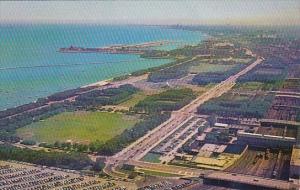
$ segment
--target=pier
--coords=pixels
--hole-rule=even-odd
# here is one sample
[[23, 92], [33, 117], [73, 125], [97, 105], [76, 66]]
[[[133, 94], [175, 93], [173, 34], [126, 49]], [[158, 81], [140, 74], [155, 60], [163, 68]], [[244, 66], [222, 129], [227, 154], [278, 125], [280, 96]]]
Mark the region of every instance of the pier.
[[64, 53], [100, 53], [119, 54], [143, 54], [144, 52], [149, 50], [150, 48], [155, 47], [161, 46], [168, 45], [176, 42], [168, 41], [164, 41], [166, 40], [162, 41], [159, 41], [142, 43], [138, 44], [126, 45], [112, 45], [107, 47], [93, 48], [88, 48], [71, 46], [67, 48], [61, 48], [60, 47], [59, 52]]

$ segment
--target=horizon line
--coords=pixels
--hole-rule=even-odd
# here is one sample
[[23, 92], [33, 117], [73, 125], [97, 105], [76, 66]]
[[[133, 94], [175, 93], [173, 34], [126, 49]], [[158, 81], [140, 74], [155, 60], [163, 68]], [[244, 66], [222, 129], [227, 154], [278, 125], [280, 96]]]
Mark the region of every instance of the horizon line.
[[33, 21], [35, 22], [29, 21], [0, 21], [0, 25], [39, 25], [43, 24], [48, 25], [76, 25], [74, 24], [83, 25], [105, 25], [110, 26], [108, 25], [115, 26], [121, 25], [126, 26], [134, 25], [139, 26], [219, 26], [238, 27], [300, 27], [300, 23], [298, 24], [246, 24], [248, 23], [243, 24], [223, 23], [225, 24], [217, 23], [169, 23], [171, 24], [163, 23], [123, 23], [125, 22], [115, 23], [103, 22], [89, 21], [85, 22], [79, 21], [81, 22], [75, 21], [50, 21], [43, 20], [39, 21]]

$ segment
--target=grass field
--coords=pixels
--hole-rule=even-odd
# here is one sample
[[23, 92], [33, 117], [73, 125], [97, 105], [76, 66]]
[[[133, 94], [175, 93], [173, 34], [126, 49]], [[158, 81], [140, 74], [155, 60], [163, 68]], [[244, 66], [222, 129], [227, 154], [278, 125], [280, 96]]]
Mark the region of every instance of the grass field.
[[264, 84], [260, 82], [246, 82], [244, 83], [238, 83], [234, 86], [234, 90], [235, 89], [242, 91], [244, 90], [245, 91], [252, 91], [261, 90], [263, 88]]
[[160, 163], [160, 160], [159, 159], [161, 155], [153, 153], [148, 153], [141, 159], [144, 161], [152, 163]]
[[144, 92], [140, 91], [141, 92], [138, 92], [133, 95], [132, 96], [131, 98], [124, 102], [123, 101], [120, 105], [119, 103], [119, 106], [129, 107], [128, 108], [132, 107], [138, 103], [140, 101], [146, 98], [147, 96]]
[[248, 63], [253, 59], [249, 58], [242, 58], [244, 59], [238, 58], [234, 58], [231, 60], [237, 63], [240, 63], [245, 64], [243, 63]]
[[283, 85], [280, 83], [271, 83], [253, 82], [238, 82], [234, 87], [235, 90], [244, 91], [270, 91], [278, 89]]
[[204, 63], [200, 63], [200, 64], [195, 66], [191, 66], [189, 70], [192, 73], [200, 73], [217, 72], [228, 71], [230, 69], [234, 67], [234, 65], [230, 65], [214, 64]]
[[202, 114], [212, 114], [212, 113], [223, 116], [230, 117], [251, 117], [260, 118], [264, 117], [264, 116], [271, 105], [274, 97], [272, 94], [257, 94], [253, 95], [237, 94], [226, 93], [219, 97], [206, 102], [198, 108], [198, 112]]
[[142, 169], [140, 169], [137, 171], [142, 172], [146, 175], [153, 176], [168, 177], [180, 177], [180, 175], [179, 175], [168, 173], [157, 171]]
[[134, 126], [134, 124], [139, 120], [133, 116], [126, 116], [118, 113], [98, 112], [82, 112], [66, 112], [47, 119], [46, 120], [37, 122], [24, 127], [17, 130], [17, 135], [25, 139], [31, 139], [40, 142], [55, 143], [53, 142], [58, 141], [63, 142], [69, 140], [88, 144], [90, 142], [97, 140], [104, 142], [121, 133], [126, 129]]

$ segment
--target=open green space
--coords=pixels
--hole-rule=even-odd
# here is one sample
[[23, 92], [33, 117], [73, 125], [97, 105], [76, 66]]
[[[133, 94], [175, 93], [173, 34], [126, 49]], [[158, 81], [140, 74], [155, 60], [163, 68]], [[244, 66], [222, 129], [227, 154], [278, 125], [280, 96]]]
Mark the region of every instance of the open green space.
[[155, 95], [149, 96], [144, 99], [134, 106], [133, 110], [136, 112], [143, 113], [158, 113], [162, 111], [171, 111], [180, 109], [182, 107], [187, 104], [192, 100], [195, 98], [194, 92], [191, 89], [185, 88], [181, 89], [170, 89]]
[[237, 83], [234, 87], [234, 89], [244, 91], [242, 90], [247, 91], [253, 91], [260, 90], [264, 84], [260, 82], [245, 82], [243, 83]]
[[300, 79], [298, 78], [288, 78], [290, 79], [286, 79], [283, 83], [282, 88], [285, 89], [289, 89], [299, 92], [300, 90]]
[[40, 165], [47, 166], [59, 167], [67, 169], [81, 170], [94, 164], [92, 160], [85, 154], [77, 153], [73, 152], [69, 153], [61, 152], [54, 151], [56, 152], [46, 152], [42, 150], [33, 150], [25, 148], [19, 148], [11, 145], [5, 144], [1, 144], [0, 147], [0, 160], [14, 160], [24, 162], [32, 163]]
[[131, 98], [130, 98], [126, 101], [121, 103], [120, 105], [119, 103], [120, 106], [129, 107], [129, 108], [134, 106], [140, 101], [146, 98], [148, 96], [146, 95], [145, 94], [145, 93], [141, 91], [140, 91], [136, 93], [131, 96]]
[[79, 95], [76, 99], [75, 105], [78, 106], [84, 107], [99, 106], [112, 105], [116, 105], [126, 101], [131, 98], [131, 96], [137, 92], [138, 92], [138, 89], [128, 83], [117, 88], [111, 88], [105, 89], [95, 90], [82, 94]]
[[94, 143], [95, 148], [100, 154], [105, 155], [112, 155], [121, 150], [129, 144], [135, 141], [139, 138], [144, 135], [148, 132], [167, 120], [170, 116], [170, 112], [174, 110], [178, 110], [195, 98], [195, 95], [192, 89], [186, 88], [180, 88], [176, 89], [169, 89], [158, 94], [150, 95], [140, 101], [128, 111], [131, 114], [140, 114], [143, 119], [142, 121], [135, 124], [134, 127], [129, 130], [125, 130], [119, 135], [117, 135], [103, 144], [99, 143]]
[[135, 116], [126, 116], [119, 113], [97, 112], [75, 111], [77, 112], [65, 112], [47, 119], [36, 122], [24, 127], [17, 129], [17, 135], [24, 139], [31, 139], [40, 142], [54, 143], [55, 141], [64, 142], [69, 140], [88, 144], [89, 143], [97, 140], [101, 142], [105, 142], [110, 139], [122, 133], [126, 129], [133, 127], [138, 120]]
[[270, 90], [271, 91], [275, 89], [273, 88], [277, 87], [275, 86], [280, 84], [269, 83], [255, 82], [239, 82], [241, 83], [237, 83], [234, 87], [235, 90], [242, 91], [257, 91], [261, 90], [262, 91], [266, 91]]
[[180, 177], [180, 175], [179, 175], [168, 173], [156, 171], [151, 170], [139, 169], [139, 172], [142, 172], [146, 175], [153, 176], [168, 177]]
[[273, 84], [277, 88], [279, 84], [280, 85], [287, 75], [288, 71], [288, 69], [287, 65], [283, 63], [280, 59], [276, 58], [271, 58], [266, 60], [261, 64], [257, 66], [253, 69], [238, 79], [238, 82], [259, 82]]
[[228, 71], [230, 69], [234, 67], [234, 65], [217, 64], [203, 63], [199, 63], [199, 65], [194, 65], [190, 67], [189, 71], [192, 73], [200, 73], [217, 72]]
[[249, 58], [233, 58], [231, 61], [238, 63], [248, 63], [253, 59]]
[[150, 153], [148, 153], [141, 159], [144, 161], [154, 163], [160, 163], [160, 160], [159, 159], [161, 155], [159, 154], [148, 152]]
[[234, 95], [230, 93], [227, 93], [217, 98], [215, 98], [205, 103], [199, 107], [198, 108], [198, 112], [202, 114], [215, 114], [228, 117], [249, 117], [260, 118], [264, 117], [265, 114], [271, 105], [274, 96], [270, 94], [266, 95], [260, 95], [256, 94], [255, 96], [246, 95], [242, 95], [236, 94]]

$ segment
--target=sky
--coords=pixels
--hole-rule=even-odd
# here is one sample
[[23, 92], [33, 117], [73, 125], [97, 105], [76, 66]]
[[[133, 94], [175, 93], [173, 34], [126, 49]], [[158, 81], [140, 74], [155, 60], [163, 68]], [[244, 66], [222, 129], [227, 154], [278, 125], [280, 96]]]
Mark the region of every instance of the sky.
[[217, 24], [246, 25], [300, 25], [300, 0], [196, 0], [168, 1], [164, 0], [148, 1], [119, 1], [110, 1], [0, 1], [0, 23], [8, 23], [12, 22], [23, 23], [87, 23], [114, 24], [204, 24], [219, 25]]

